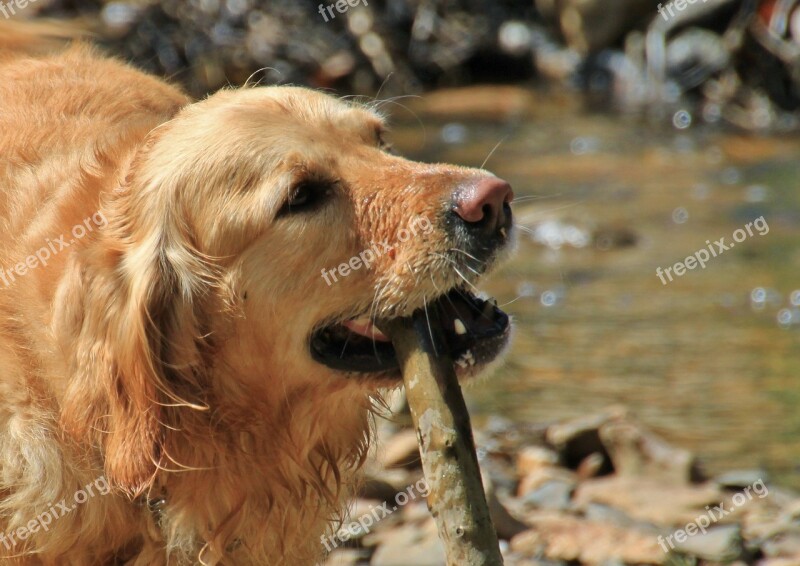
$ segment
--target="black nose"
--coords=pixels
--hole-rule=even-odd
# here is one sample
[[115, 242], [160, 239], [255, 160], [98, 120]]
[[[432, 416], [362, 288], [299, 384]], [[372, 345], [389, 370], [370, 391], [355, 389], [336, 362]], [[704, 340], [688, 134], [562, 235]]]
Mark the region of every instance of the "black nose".
[[454, 211], [463, 221], [480, 229], [489, 236], [503, 228], [510, 229], [511, 215], [509, 203], [513, 200], [514, 194], [509, 183], [496, 177], [485, 177], [472, 184], [461, 187], [456, 191]]
[[514, 197], [513, 191], [508, 182], [493, 176], [464, 181], [454, 190], [452, 213], [452, 231], [458, 247], [472, 256], [481, 264], [491, 258], [498, 249], [506, 244], [513, 222], [510, 204]]

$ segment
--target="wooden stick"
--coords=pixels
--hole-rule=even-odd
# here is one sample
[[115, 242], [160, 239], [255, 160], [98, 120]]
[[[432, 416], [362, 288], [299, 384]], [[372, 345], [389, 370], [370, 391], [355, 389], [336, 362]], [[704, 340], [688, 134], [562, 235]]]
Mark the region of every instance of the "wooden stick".
[[431, 312], [429, 321], [425, 312], [418, 311], [409, 319], [397, 319], [383, 324], [386, 333], [391, 337], [403, 374], [409, 406], [417, 433], [424, 473], [430, 489], [428, 503], [445, 547], [448, 566], [503, 566], [503, 559], [499, 549], [497, 535], [491, 520], [475, 451], [470, 419], [453, 366], [453, 362], [445, 346], [439, 319]]

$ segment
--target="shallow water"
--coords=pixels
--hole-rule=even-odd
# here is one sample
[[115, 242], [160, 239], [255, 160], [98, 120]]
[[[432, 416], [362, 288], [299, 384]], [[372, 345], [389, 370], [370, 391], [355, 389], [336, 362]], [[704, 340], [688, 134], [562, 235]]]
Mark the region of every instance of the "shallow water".
[[[542, 422], [590, 413], [618, 403], [631, 408], [638, 417], [669, 440], [696, 453], [709, 473], [745, 468], [765, 468], [779, 482], [800, 488], [800, 199], [800, 139], [747, 136], [718, 129], [651, 127], [635, 119], [584, 112], [574, 101], [536, 96], [521, 118], [471, 119], [422, 115], [424, 126], [401, 110], [396, 113], [395, 142], [408, 156], [429, 161], [450, 161], [479, 167], [498, 141], [504, 140], [486, 166], [512, 183], [516, 194], [519, 248], [516, 257], [484, 286], [516, 320], [517, 332], [508, 362], [491, 378], [469, 389], [468, 400], [476, 422], [495, 414], [518, 421]], [[762, 216], [769, 232], [762, 223], [750, 227], [753, 235], [664, 286], [656, 274], [722, 237], [729, 246], [734, 231]]]

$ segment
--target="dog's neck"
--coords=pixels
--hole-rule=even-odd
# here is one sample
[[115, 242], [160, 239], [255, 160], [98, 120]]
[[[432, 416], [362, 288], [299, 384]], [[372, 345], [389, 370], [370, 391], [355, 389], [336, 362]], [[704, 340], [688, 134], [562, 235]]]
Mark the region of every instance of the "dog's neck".
[[169, 537], [165, 542], [168, 547], [183, 550], [189, 559], [196, 559], [199, 552], [203, 559], [236, 559], [236, 563], [301, 564], [314, 562], [322, 550], [320, 539], [330, 523], [340, 517], [345, 500], [352, 494], [358, 470], [368, 449], [369, 414], [367, 398], [356, 399], [349, 392], [323, 396], [315, 392], [318, 403], [309, 402], [310, 392], [297, 391], [305, 400], [301, 404], [288, 395], [285, 402], [269, 414], [245, 413], [241, 407], [232, 423], [224, 409], [217, 415], [226, 422], [214, 421], [213, 415], [194, 414], [195, 419], [185, 421], [183, 430], [167, 438], [161, 466], [172, 471], [160, 471], [150, 494], [149, 512]]

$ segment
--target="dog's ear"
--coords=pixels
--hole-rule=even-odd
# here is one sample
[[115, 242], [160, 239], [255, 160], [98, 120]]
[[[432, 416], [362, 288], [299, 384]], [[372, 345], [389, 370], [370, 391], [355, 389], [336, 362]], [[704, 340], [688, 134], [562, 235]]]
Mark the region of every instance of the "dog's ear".
[[207, 331], [202, 314], [216, 275], [192, 244], [192, 240], [164, 194], [148, 194], [147, 189], [123, 187], [105, 207], [108, 223], [73, 261], [70, 274], [56, 296], [56, 331], [62, 338], [62, 347], [72, 358], [71, 374], [62, 410], [64, 429], [81, 440], [92, 438], [102, 451], [107, 479], [115, 486], [135, 496], [143, 492], [152, 484], [160, 461], [167, 461], [166, 436], [171, 428], [180, 426], [179, 410], [203, 408], [203, 358]]

